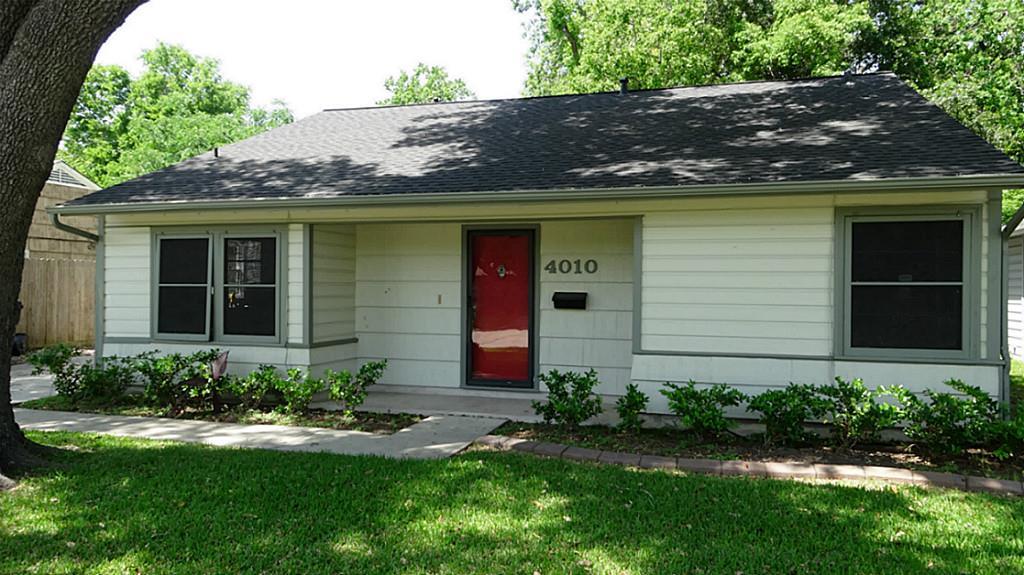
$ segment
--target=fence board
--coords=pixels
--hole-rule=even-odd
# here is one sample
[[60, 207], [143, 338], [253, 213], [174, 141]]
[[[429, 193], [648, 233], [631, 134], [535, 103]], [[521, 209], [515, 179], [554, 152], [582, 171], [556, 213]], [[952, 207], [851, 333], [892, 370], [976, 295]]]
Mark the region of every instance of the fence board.
[[94, 287], [95, 261], [89, 260], [54, 259], [32, 259], [25, 260], [20, 299], [25, 306], [16, 331], [27, 333], [30, 347], [35, 348], [62, 342], [72, 343], [83, 346], [91, 346], [94, 338]]

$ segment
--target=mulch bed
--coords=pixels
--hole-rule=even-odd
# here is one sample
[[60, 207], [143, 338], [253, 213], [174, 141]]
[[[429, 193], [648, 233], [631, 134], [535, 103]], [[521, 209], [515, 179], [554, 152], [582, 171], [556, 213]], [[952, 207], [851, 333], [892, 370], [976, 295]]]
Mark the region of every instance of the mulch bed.
[[694, 434], [674, 428], [644, 429], [637, 433], [620, 432], [608, 426], [585, 426], [573, 431], [546, 424], [509, 422], [495, 430], [493, 434], [533, 441], [555, 443], [605, 451], [687, 458], [793, 463], [863, 465], [907, 468], [922, 471], [940, 471], [1007, 479], [1021, 480], [1024, 475], [1024, 461], [1018, 459], [1002, 461], [983, 451], [972, 451], [955, 458], [938, 458], [921, 452], [912, 445], [894, 442], [871, 445], [862, 445], [850, 450], [840, 450], [823, 442], [799, 447], [768, 447], [757, 437], [745, 437], [727, 434], [712, 443], [703, 441]]

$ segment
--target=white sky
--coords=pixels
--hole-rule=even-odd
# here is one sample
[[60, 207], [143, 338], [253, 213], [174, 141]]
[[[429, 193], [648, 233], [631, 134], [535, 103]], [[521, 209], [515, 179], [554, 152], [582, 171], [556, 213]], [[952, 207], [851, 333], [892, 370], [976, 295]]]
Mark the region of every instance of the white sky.
[[219, 59], [224, 78], [251, 87], [254, 105], [266, 105], [275, 99], [283, 99], [299, 118], [327, 108], [367, 106], [388, 95], [383, 86], [384, 78], [412, 68], [419, 62], [446, 67], [451, 76], [464, 79], [479, 99], [519, 97], [526, 74], [525, 57], [528, 45], [522, 34], [522, 18], [507, 0], [151, 0], [135, 11], [104, 45], [97, 58], [97, 63], [122, 65], [135, 74], [141, 70], [140, 53], [160, 41], [179, 44], [196, 54]]

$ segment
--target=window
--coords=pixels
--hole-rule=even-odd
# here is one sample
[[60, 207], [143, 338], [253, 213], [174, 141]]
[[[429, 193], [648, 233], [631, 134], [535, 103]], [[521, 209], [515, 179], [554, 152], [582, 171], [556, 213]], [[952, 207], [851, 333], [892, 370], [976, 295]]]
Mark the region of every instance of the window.
[[158, 239], [158, 274], [155, 308], [156, 334], [167, 338], [235, 341], [276, 339], [279, 334], [278, 235], [243, 235], [215, 233], [203, 237], [162, 235]]
[[224, 244], [223, 334], [234, 335], [274, 336], [276, 324], [276, 241], [272, 238], [256, 238], [252, 239], [226, 238]]
[[210, 262], [209, 238], [166, 238], [159, 241], [159, 256], [157, 322], [158, 333], [203, 336], [208, 335], [209, 318]]
[[846, 255], [845, 284], [845, 353], [879, 355], [885, 350], [896, 351], [898, 356], [930, 355], [960, 355], [966, 352], [967, 316], [965, 312], [966, 274], [970, 233], [970, 215], [947, 216], [847, 217], [845, 229]]

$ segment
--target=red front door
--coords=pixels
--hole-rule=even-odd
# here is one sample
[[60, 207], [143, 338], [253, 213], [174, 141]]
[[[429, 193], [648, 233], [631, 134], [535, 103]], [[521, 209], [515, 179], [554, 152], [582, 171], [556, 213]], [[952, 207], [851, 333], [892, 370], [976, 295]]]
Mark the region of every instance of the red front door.
[[468, 383], [480, 385], [499, 385], [521, 387], [531, 387], [531, 343], [533, 244], [533, 231], [487, 231], [469, 231], [469, 276], [468, 280], [469, 348]]

